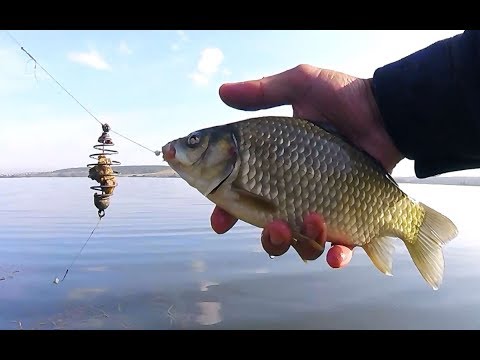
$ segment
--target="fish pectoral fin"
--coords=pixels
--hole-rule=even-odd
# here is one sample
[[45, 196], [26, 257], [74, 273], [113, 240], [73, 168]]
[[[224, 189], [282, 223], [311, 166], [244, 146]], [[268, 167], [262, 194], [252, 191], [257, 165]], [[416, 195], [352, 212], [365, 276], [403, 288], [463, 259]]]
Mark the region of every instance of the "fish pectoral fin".
[[239, 201], [250, 205], [256, 208], [259, 208], [263, 210], [271, 213], [276, 211], [277, 207], [271, 200], [241, 188], [232, 184], [232, 190], [240, 197]]
[[380, 237], [374, 239], [370, 242], [362, 247], [372, 262], [376, 267], [380, 271], [386, 275], [393, 276], [392, 269], [393, 256], [395, 249], [392, 239], [389, 237]]

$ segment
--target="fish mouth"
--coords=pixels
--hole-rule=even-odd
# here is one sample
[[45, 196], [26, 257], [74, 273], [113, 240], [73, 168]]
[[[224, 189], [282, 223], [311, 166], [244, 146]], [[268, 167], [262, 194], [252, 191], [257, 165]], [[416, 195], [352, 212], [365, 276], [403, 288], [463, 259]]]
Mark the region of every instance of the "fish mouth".
[[173, 160], [175, 160], [176, 150], [174, 145], [173, 142], [168, 142], [170, 143], [165, 144], [162, 148], [163, 159], [168, 163], [172, 161]]

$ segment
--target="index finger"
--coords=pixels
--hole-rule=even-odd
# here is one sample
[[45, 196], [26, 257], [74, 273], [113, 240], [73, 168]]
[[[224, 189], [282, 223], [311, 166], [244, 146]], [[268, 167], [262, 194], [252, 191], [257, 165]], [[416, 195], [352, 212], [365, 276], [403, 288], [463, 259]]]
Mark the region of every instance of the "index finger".
[[303, 95], [308, 89], [312, 79], [315, 74], [315, 68], [308, 65], [300, 65], [296, 67], [283, 72], [256, 80], [234, 83], [227, 83], [222, 85], [219, 90], [219, 94], [222, 100], [229, 106], [242, 110], [252, 111], [285, 105], [291, 105], [295, 100]]

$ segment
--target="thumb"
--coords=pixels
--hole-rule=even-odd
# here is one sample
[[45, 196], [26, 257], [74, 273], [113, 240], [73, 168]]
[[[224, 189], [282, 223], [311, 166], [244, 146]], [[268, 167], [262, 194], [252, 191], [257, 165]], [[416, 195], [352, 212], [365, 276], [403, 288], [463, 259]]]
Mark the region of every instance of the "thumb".
[[314, 68], [307, 65], [299, 65], [299, 66], [271, 76], [265, 77], [261, 79], [235, 83], [227, 83], [222, 85], [219, 90], [219, 94], [223, 102], [232, 107], [242, 110], [252, 111], [285, 105], [290, 105], [307, 90], [314, 73]]

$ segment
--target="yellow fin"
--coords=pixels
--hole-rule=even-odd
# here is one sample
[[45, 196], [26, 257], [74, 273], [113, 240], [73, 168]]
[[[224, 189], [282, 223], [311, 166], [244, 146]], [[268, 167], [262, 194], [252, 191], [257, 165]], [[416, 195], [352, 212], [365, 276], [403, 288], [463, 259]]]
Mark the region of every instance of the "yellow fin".
[[444, 266], [444, 260], [442, 247], [458, 235], [458, 231], [454, 223], [449, 219], [443, 215], [422, 203], [419, 204], [425, 209], [425, 218], [419, 230], [418, 237], [414, 243], [405, 242], [407, 248], [414, 263], [424, 279], [435, 290], [437, 291], [443, 280]]
[[268, 212], [275, 212], [277, 209], [276, 205], [270, 200], [266, 198], [256, 194], [244, 189], [238, 187], [233, 184], [232, 187], [232, 191], [236, 192], [240, 196], [239, 202], [247, 203], [251, 206], [255, 208], [259, 208], [264, 210]]
[[386, 275], [392, 276], [392, 264], [393, 256], [395, 248], [392, 242], [392, 239], [388, 237], [381, 237], [373, 240], [367, 244], [362, 246], [362, 247], [372, 262], [376, 267], [380, 271]]

